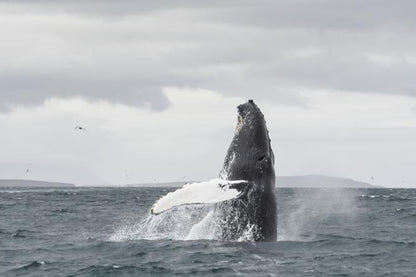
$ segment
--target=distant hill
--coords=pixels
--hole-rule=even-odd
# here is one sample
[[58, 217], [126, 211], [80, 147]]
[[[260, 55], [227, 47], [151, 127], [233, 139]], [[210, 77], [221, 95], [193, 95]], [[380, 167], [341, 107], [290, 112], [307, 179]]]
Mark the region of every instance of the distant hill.
[[[276, 187], [310, 187], [344, 188], [360, 188], [381, 187], [364, 182], [357, 181], [347, 178], [335, 177], [316, 175], [307, 175], [303, 176], [276, 176]], [[0, 187], [73, 187], [76, 185], [68, 183], [52, 182], [30, 180], [8, 179], [0, 179]], [[179, 182], [151, 183], [133, 184], [122, 185], [124, 187], [181, 187], [186, 183], [190, 183], [195, 181], [181, 181]]]
[[75, 185], [74, 184], [55, 182], [51, 182], [41, 181], [29, 180], [9, 179], [0, 179], [0, 187], [74, 187]]
[[325, 176], [319, 175], [307, 175], [303, 176], [278, 176], [276, 179], [276, 187], [315, 187], [338, 188], [362, 188], [379, 187], [381, 186], [376, 186], [365, 182], [357, 181], [348, 178], [336, 177]]
[[170, 182], [152, 183], [148, 183], [132, 184], [128, 184], [122, 186], [124, 187], [182, 187], [183, 185], [187, 183], [192, 183], [197, 181], [182, 181], [180, 182]]
[[[325, 176], [319, 175], [307, 175], [303, 176], [276, 176], [276, 187], [309, 187], [316, 188], [320, 187], [335, 188], [368, 188], [372, 187], [375, 188], [381, 186], [376, 186], [365, 182], [357, 181], [348, 178], [336, 177]], [[191, 183], [191, 181], [186, 182], [182, 181], [182, 182], [155, 183], [135, 184], [129, 184], [124, 186], [139, 187], [180, 187], [187, 183]]]

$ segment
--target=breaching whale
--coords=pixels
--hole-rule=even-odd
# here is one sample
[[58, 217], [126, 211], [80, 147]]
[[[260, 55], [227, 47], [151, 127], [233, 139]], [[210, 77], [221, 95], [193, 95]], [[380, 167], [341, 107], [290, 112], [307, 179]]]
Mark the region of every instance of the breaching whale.
[[231, 180], [245, 180], [245, 183], [232, 184], [231, 187], [236, 187], [240, 194], [237, 198], [231, 199], [218, 204], [217, 208], [218, 221], [221, 226], [222, 238], [226, 240], [233, 240], [238, 238], [245, 232], [250, 231], [253, 241], [276, 241], [277, 237], [277, 212], [275, 190], [274, 152], [272, 150], [268, 131], [264, 117], [261, 111], [253, 101], [250, 100], [246, 103], [238, 106], [238, 120], [234, 137], [227, 152], [224, 163], [223, 169], [220, 174], [222, 179]]
[[248, 235], [248, 239], [256, 241], [277, 241], [277, 213], [275, 189], [274, 155], [272, 150], [264, 116], [252, 99], [247, 102], [238, 106], [238, 120], [234, 136], [226, 154], [223, 168], [220, 173], [220, 178], [207, 182], [186, 185], [182, 188], [159, 199], [153, 206], [151, 212], [157, 214], [178, 205], [205, 203], [215, 203], [214, 215], [217, 232], [222, 240], [237, 240]]

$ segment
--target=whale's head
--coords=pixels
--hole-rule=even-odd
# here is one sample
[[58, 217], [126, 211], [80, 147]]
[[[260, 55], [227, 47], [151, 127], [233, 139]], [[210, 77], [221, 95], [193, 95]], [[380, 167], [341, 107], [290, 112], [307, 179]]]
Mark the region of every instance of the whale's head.
[[270, 140], [264, 117], [262, 113], [253, 100], [249, 100], [249, 101], [238, 106], [238, 120], [234, 136], [226, 156], [223, 169], [220, 177], [231, 180], [246, 180], [251, 181], [265, 166], [273, 168], [269, 169], [274, 171], [273, 167], [274, 163], [274, 155], [270, 144]]

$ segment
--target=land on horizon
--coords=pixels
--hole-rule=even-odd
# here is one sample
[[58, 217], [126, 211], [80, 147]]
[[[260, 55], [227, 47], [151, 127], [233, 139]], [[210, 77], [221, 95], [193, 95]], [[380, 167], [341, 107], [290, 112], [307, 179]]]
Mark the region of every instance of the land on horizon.
[[44, 181], [34, 180], [14, 179], [0, 179], [0, 187], [75, 187], [75, 185], [70, 183], [56, 182]]
[[[301, 176], [276, 176], [276, 187], [296, 187], [317, 188], [321, 187], [328, 188], [372, 188], [381, 187], [383, 186], [374, 185], [369, 183], [358, 181], [348, 178], [317, 175], [305, 175]], [[89, 187], [87, 186], [80, 186], [69, 183], [33, 180], [15, 179], [0, 179], [0, 187]], [[115, 185], [91, 185], [98, 187], [180, 187], [186, 183], [191, 183], [196, 181], [179, 181], [177, 182], [144, 183]]]

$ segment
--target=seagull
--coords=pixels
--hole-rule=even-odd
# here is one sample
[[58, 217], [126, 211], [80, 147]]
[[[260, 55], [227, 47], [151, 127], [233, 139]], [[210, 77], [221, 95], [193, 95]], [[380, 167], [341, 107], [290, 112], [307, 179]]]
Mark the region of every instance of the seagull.
[[77, 126], [73, 129], [83, 131], [87, 131], [87, 129], [81, 126]]
[[29, 167], [27, 167], [26, 172], [27, 173], [29, 173], [30, 169], [30, 168], [32, 165], [32, 163], [29, 163]]

